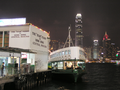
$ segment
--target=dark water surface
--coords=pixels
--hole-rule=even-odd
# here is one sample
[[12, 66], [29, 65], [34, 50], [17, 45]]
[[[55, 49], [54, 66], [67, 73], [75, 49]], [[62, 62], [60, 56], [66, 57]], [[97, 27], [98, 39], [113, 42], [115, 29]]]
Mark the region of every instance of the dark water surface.
[[87, 74], [82, 77], [82, 81], [79, 82], [75, 84], [70, 82], [62, 81], [56, 81], [58, 80], [54, 81], [56, 80], [50, 82], [46, 84], [41, 86], [34, 89], [32, 90], [120, 90], [120, 65], [105, 63], [88, 63], [90, 64], [86, 64], [87, 72]]

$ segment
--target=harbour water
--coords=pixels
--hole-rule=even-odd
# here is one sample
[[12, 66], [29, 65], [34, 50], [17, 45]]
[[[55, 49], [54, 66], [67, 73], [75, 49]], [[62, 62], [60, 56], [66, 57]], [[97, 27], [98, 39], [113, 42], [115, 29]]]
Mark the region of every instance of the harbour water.
[[64, 81], [59, 81], [55, 80], [48, 83], [39, 87], [32, 89], [35, 90], [120, 90], [120, 65], [118, 65], [110, 63], [87, 63], [86, 66], [87, 70], [87, 74], [82, 77], [82, 80], [75, 84], [70, 82]]

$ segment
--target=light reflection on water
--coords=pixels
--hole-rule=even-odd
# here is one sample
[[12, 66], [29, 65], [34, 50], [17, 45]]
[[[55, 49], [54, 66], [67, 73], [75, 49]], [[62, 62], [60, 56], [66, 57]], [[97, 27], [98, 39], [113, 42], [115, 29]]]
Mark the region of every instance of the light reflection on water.
[[62, 81], [58, 81], [56, 80], [55, 82], [55, 80], [48, 83], [44, 85], [38, 87], [38, 88], [32, 90], [120, 90], [120, 67], [119, 65], [111, 64], [103, 63], [105, 64], [99, 63], [91, 63], [86, 65], [87, 70], [87, 74], [82, 77], [82, 81], [79, 82], [75, 84], [70, 82]]

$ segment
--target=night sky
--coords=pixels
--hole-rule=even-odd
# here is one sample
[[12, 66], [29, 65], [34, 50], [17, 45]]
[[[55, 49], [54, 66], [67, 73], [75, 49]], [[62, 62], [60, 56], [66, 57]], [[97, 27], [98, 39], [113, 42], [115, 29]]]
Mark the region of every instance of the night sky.
[[104, 35], [104, 34], [106, 30], [108, 34], [111, 39], [111, 41], [115, 43], [116, 45], [120, 47], [120, 4], [118, 1], [120, 0], [1, 0], [0, 5], [0, 19], [9, 18], [15, 18], [26, 17], [26, 21], [27, 23], [31, 23], [43, 29], [44, 30], [49, 32], [50, 30], [50, 36], [52, 40], [60, 40], [64, 42], [65, 42], [68, 35], [68, 27], [71, 23], [72, 30], [71, 32], [71, 36], [74, 40], [75, 34], [75, 17], [77, 13], [81, 13], [82, 14], [83, 28], [84, 42], [84, 46], [92, 46], [93, 40], [93, 39], [97, 39], [99, 40], [99, 44], [102, 45], [102, 39]]

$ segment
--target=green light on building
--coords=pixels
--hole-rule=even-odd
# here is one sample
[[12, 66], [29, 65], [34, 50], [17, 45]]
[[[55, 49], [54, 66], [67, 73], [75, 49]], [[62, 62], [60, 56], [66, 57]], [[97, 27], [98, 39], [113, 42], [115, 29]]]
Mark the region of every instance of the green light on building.
[[118, 57], [118, 53], [117, 52], [116, 57]]

